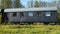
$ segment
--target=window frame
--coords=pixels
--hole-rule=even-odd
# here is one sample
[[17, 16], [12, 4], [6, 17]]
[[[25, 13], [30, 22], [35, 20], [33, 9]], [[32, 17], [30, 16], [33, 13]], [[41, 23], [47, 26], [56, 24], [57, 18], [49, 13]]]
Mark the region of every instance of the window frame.
[[37, 17], [38, 16], [42, 16], [42, 12], [36, 12]]
[[34, 16], [33, 12], [28, 12], [28, 16], [31, 17], [29, 16], [33, 17]]
[[16, 17], [17, 15], [17, 13], [15, 11], [13, 14], [13, 17]]
[[49, 16], [47, 17], [51, 16], [51, 12], [49, 11], [50, 12], [45, 12], [45, 16]]
[[20, 12], [20, 16], [24, 16], [24, 12]]

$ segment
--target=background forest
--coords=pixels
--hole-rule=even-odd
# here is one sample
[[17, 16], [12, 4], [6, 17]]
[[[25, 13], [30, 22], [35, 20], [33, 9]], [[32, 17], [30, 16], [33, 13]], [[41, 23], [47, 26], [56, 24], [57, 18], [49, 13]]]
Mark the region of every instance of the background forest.
[[[6, 9], [6, 8], [31, 8], [31, 7], [33, 8], [33, 7], [37, 7], [38, 8], [38, 7], [57, 7], [58, 8], [58, 23], [60, 23], [60, 2], [55, 0], [51, 2], [45, 2], [45, 1], [37, 1], [37, 0], [33, 1], [33, 0], [29, 1], [26, 3], [26, 6], [22, 4], [21, 0], [0, 0], [0, 9]], [[30, 4], [30, 3], [32, 3]], [[30, 6], [31, 5], [31, 6]], [[27, 7], [26, 7], [27, 6]], [[1, 16], [0, 17], [1, 17]]]

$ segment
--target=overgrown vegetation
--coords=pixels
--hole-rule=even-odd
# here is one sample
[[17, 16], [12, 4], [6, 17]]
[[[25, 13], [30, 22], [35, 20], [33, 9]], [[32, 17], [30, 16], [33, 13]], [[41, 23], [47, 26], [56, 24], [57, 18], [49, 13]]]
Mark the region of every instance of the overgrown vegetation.
[[45, 26], [47, 25], [0, 25], [0, 34], [60, 34], [60, 26], [58, 25], [52, 25], [54, 26], [50, 25]]
[[0, 23], [1, 21], [1, 14], [0, 16]]
[[60, 24], [60, 11], [58, 14], [58, 21]]

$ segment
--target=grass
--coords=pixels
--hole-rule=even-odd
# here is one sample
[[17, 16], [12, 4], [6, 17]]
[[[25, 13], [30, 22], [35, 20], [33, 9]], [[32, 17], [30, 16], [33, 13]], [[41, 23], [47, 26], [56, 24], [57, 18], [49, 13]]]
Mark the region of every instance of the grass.
[[60, 26], [58, 25], [0, 25], [0, 34], [60, 34]]

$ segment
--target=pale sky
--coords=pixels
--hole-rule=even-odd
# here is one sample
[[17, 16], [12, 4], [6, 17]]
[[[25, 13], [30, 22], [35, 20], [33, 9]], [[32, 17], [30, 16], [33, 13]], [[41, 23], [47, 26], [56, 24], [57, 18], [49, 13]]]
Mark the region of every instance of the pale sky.
[[[27, 2], [32, 0], [21, 0], [21, 2], [24, 6], [25, 5], [26, 8], [27, 6]], [[41, 1], [50, 2], [54, 0], [39, 0], [37, 1]], [[35, 1], [36, 0], [34, 0], [34, 1]]]

